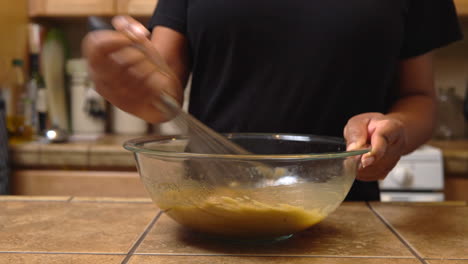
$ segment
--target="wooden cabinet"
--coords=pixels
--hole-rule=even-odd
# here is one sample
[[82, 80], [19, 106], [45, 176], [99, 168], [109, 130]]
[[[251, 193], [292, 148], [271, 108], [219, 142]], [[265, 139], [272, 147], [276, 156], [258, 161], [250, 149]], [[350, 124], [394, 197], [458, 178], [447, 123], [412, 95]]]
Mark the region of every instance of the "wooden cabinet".
[[134, 16], [151, 16], [153, 13], [157, 4], [158, 0], [117, 0], [117, 13], [120, 14], [126, 14]]
[[119, 14], [127, 14], [135, 16], [150, 16], [153, 12], [156, 6], [158, 0], [29, 0], [29, 15], [32, 17], [80, 16], [96, 15], [105, 16], [111, 16]]
[[[27, 43], [26, 31], [28, 20], [27, 11], [27, 0], [14, 0], [12, 1], [0, 0], [0, 33], [2, 37], [2, 41], [0, 41], [0, 86], [6, 82], [7, 76], [13, 58], [26, 59]], [[4, 144], [2, 141], [0, 144]]]
[[[112, 16], [118, 14], [127, 14], [135, 16], [150, 16], [153, 12], [157, 4], [158, 0], [29, 0], [29, 13], [31, 17], [40, 16], [80, 16], [95, 15]], [[468, 0], [454, 0], [455, 4], [456, 4], [459, 15], [464, 16], [468, 16]]]
[[116, 5], [115, 0], [29, 0], [29, 14], [31, 17], [46, 16], [83, 16], [92, 15], [109, 16], [114, 15], [116, 10], [115, 5]]
[[458, 14], [464, 16], [468, 16], [468, 0], [455, 0], [455, 2], [457, 9]]
[[457, 174], [450, 174], [452, 175], [447, 175], [446, 174], [444, 191], [446, 200], [457, 201], [468, 201], [468, 177], [467, 175]]

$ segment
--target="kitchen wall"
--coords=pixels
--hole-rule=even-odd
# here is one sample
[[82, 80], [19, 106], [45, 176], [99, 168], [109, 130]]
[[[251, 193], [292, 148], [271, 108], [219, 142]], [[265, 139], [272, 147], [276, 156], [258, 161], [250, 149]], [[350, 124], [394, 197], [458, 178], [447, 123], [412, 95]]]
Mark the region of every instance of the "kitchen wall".
[[435, 52], [435, 73], [436, 87], [448, 87], [452, 86], [456, 88], [457, 94], [463, 98], [465, 96], [465, 92], [468, 82], [468, 18], [461, 19], [461, 23], [465, 38], [464, 40], [441, 49]]

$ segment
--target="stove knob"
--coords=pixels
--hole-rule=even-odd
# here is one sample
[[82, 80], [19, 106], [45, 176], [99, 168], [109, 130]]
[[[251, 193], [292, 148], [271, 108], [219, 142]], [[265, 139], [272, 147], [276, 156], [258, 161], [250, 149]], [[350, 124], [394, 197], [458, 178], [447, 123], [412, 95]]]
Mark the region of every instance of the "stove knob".
[[413, 184], [414, 176], [410, 169], [405, 167], [395, 167], [390, 176], [393, 181], [398, 185], [402, 187], [409, 187]]

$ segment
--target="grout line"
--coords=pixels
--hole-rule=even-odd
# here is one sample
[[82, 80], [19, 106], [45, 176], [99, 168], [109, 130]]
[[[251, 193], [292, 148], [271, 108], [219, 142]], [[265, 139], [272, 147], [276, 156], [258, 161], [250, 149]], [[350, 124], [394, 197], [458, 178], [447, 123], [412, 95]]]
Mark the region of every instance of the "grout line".
[[19, 202], [36, 203], [42, 203], [46, 202], [53, 203], [68, 203], [68, 199], [66, 200], [62, 200], [44, 199], [36, 199], [32, 198], [30, 199], [26, 198], [24, 199], [8, 199], [0, 200], [0, 202]]
[[366, 202], [366, 203], [368, 207], [389, 229], [400, 241], [400, 242], [404, 244], [407, 248], [420, 262], [424, 264], [428, 264], [424, 258], [420, 256], [420, 255], [414, 247], [396, 230], [386, 219], [373, 208], [369, 202]]
[[56, 255], [100, 255], [119, 256], [125, 256], [125, 253], [115, 253], [95, 252], [52, 252], [32, 251], [0, 251], [0, 254], [37, 254]]
[[457, 260], [468, 260], [468, 256], [467, 258], [436, 258], [430, 257], [432, 258], [425, 258], [425, 260], [450, 260], [448, 261]]
[[40, 167], [42, 164], [42, 163], [43, 157], [42, 159], [43, 151], [43, 145], [41, 144], [39, 144], [38, 149], [38, 156], [37, 163]]
[[71, 196], [66, 202], [70, 203], [75, 197], [73, 196]]
[[218, 257], [280, 257], [303, 258], [338, 258], [361, 259], [400, 259], [411, 260], [416, 258], [411, 257], [383, 256], [348, 256], [342, 255], [344, 256], [330, 255], [298, 255], [276, 254], [222, 254], [200, 253], [136, 253], [133, 255], [140, 256], [172, 256], [176, 257], [191, 256], [195, 256]]
[[137, 249], [146, 237], [157, 221], [163, 213], [161, 210], [149, 224], [145, 229], [144, 231], [131, 248], [124, 259], [122, 260], [121, 264], [127, 264], [130, 259], [134, 254]]
[[[252, 254], [213, 254], [205, 253], [207, 254], [199, 253], [136, 253], [133, 255], [140, 256], [171, 256], [175, 257], [194, 256], [217, 257], [262, 257], [266, 258], [271, 257], [279, 257], [302, 258], [334, 258], [338, 259], [342, 258], [349, 259], [397, 259], [410, 260], [415, 258], [409, 257], [379, 256], [347, 256], [325, 255], [288, 255]], [[0, 251], [0, 255], [3, 254], [33, 254], [56, 255], [96, 255], [119, 256], [128, 256], [124, 253], [115, 253], [93, 252], [52, 252], [30, 251]], [[451, 258], [443, 259], [444, 260], [467, 260], [465, 259]], [[442, 260], [435, 258], [430, 258], [426, 260]]]
[[108, 200], [78, 200], [80, 199], [72, 201], [75, 203], [104, 203], [123, 204], [152, 204], [152, 202], [150, 201], [132, 201], [118, 200], [114, 201]]
[[86, 155], [86, 169], [89, 170], [91, 166], [91, 143], [89, 143], [87, 144]]

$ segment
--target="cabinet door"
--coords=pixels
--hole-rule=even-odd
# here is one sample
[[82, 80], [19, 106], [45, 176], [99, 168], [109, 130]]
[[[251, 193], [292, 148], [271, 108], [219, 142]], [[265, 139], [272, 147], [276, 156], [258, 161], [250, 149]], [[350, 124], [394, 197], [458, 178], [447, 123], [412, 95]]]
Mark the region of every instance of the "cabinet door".
[[150, 16], [152, 15], [157, 4], [158, 0], [117, 0], [117, 12], [121, 14], [126, 14], [134, 16]]
[[[24, 59], [26, 58], [27, 46], [27, 26], [28, 22], [27, 9], [27, 0], [14, 0], [12, 1], [0, 0], [0, 34], [1, 38], [0, 45], [0, 88], [6, 81], [10, 66], [13, 58]], [[0, 144], [4, 144], [2, 141]]]
[[34, 17], [35, 16], [76, 16], [99, 15], [114, 15], [116, 10], [115, 9], [115, 0], [29, 0], [29, 15]]
[[468, 15], [468, 0], [456, 0], [453, 2], [455, 2], [458, 14], [461, 16], [465, 16]]

